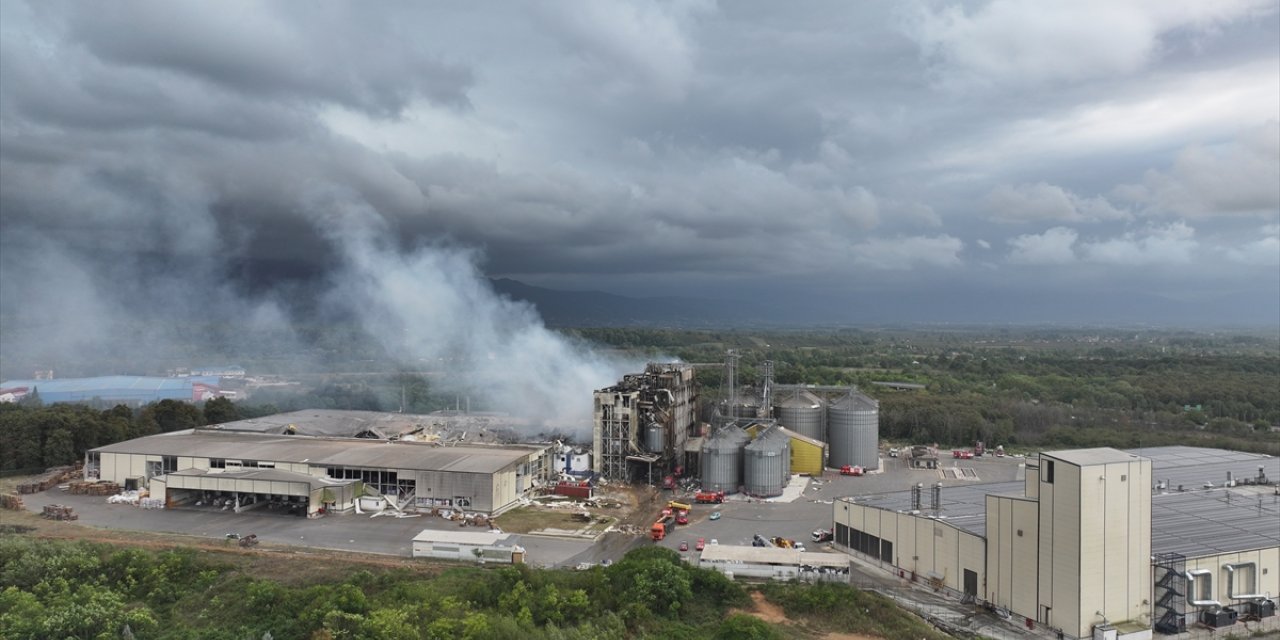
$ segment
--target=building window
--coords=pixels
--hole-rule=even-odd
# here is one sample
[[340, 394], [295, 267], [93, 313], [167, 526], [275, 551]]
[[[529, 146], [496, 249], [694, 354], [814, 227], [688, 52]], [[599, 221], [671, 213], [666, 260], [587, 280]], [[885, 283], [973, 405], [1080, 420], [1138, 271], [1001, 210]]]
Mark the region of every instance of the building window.
[[215, 459], [211, 459], [209, 464], [211, 469], [226, 469], [226, 460], [214, 458]]
[[1017, 529], [1016, 534], [1019, 537], [1023, 537], [1023, 530], [1021, 529]]
[[1127, 480], [1127, 474], [1122, 474], [1120, 478], [1121, 483], [1122, 482], [1126, 482]]
[[1049, 460], [1044, 462], [1044, 470], [1043, 477], [1045, 483], [1052, 484], [1054, 483], [1054, 468], [1055, 464], [1053, 460]]
[[177, 470], [177, 456], [162, 456], [162, 473], [167, 474]]

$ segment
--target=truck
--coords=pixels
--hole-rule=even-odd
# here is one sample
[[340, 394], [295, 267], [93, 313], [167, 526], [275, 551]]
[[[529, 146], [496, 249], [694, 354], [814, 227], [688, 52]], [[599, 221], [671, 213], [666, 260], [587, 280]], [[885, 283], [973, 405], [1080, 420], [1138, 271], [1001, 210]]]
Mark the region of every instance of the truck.
[[678, 502], [673, 500], [668, 502], [667, 507], [673, 510], [679, 510], [688, 511], [692, 508], [690, 504]]
[[826, 542], [833, 539], [833, 531], [830, 529], [817, 529], [812, 534], [812, 540], [815, 542]]
[[664, 516], [651, 526], [651, 538], [655, 541], [662, 541], [670, 531], [674, 529], [676, 519], [672, 516]]
[[725, 498], [725, 492], [721, 490], [719, 491], [700, 491], [695, 494], [695, 502], [703, 504], [716, 504], [723, 503]]
[[890, 458], [895, 458], [899, 457], [900, 453], [900, 449], [896, 447], [893, 447], [888, 450], [888, 454]]
[[780, 548], [789, 549], [795, 548], [795, 541], [793, 540], [781, 537], [774, 537], [770, 540], [773, 545]]
[[851, 476], [861, 476], [865, 475], [865, 471], [861, 466], [845, 465], [840, 468], [840, 475]]
[[953, 458], [960, 459], [972, 459], [975, 455], [973, 451], [965, 450], [953, 450], [952, 454]]

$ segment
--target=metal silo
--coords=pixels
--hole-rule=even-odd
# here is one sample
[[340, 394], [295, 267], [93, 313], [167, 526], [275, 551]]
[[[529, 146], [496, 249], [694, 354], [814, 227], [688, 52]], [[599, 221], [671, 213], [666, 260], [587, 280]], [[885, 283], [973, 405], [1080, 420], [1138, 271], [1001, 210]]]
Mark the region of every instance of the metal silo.
[[654, 453], [663, 453], [665, 449], [666, 434], [666, 430], [664, 426], [657, 422], [650, 422], [646, 428], [644, 434], [644, 444], [647, 451]]
[[825, 442], [827, 438], [826, 434], [825, 413], [821, 399], [807, 391], [798, 390], [782, 397], [775, 403], [773, 409], [775, 417], [781, 425], [795, 432], [811, 438]]
[[701, 451], [701, 468], [702, 488], [707, 491], [723, 490], [727, 493], [736, 493], [741, 483], [743, 447], [749, 439], [748, 433], [735, 426], [727, 425], [715, 431], [704, 441]]
[[829, 465], [836, 468], [846, 465], [860, 466], [869, 470], [878, 468], [878, 401], [851, 389], [847, 394], [834, 401], [828, 406], [827, 419], [829, 454]]
[[744, 462], [744, 485], [746, 493], [753, 496], [771, 497], [781, 495], [789, 481], [790, 439], [776, 427], [771, 427], [760, 432], [756, 439], [746, 445], [743, 450]]

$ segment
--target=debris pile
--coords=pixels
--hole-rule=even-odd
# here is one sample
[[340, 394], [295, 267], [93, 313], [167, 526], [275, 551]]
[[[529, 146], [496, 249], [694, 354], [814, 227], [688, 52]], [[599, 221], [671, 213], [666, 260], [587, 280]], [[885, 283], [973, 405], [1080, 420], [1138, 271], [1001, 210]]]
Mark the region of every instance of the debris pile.
[[15, 510], [23, 510], [25, 507], [24, 502], [21, 496], [16, 494], [0, 494], [0, 508]]
[[117, 494], [111, 495], [106, 499], [109, 504], [128, 504], [137, 505], [141, 499], [149, 496], [149, 493], [145, 491], [125, 491]]
[[165, 501], [160, 498], [154, 498], [149, 497], [140, 499], [139, 506], [145, 509], [165, 509]]
[[44, 473], [30, 481], [18, 485], [17, 490], [19, 494], [31, 494], [41, 492], [80, 475], [81, 467], [77, 465], [51, 468]]
[[69, 521], [78, 520], [78, 515], [74, 514], [72, 507], [64, 505], [53, 504], [44, 506], [42, 514], [43, 518], [62, 521]]

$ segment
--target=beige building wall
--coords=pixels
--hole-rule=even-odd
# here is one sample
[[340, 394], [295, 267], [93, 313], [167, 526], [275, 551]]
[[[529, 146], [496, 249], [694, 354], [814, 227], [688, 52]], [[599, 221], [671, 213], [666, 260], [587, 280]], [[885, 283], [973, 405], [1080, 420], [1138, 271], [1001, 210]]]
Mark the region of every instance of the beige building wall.
[[1280, 547], [1271, 547], [1257, 550], [1192, 558], [1186, 559], [1186, 571], [1206, 570], [1211, 572], [1212, 580], [1209, 598], [1221, 602], [1223, 606], [1233, 606], [1241, 601], [1227, 598], [1228, 581], [1230, 574], [1224, 567], [1229, 564], [1254, 563], [1253, 576], [1242, 575], [1248, 571], [1238, 568], [1235, 572], [1236, 580], [1234, 593], [1239, 594], [1242, 588], [1250, 588], [1248, 582], [1253, 582], [1254, 593], [1269, 594], [1272, 598], [1280, 594]]
[[[873, 559], [900, 570], [909, 578], [912, 574], [921, 581], [934, 577], [940, 578], [944, 587], [963, 593], [965, 589], [964, 579], [966, 570], [972, 573], [972, 586], [977, 596], [982, 596], [984, 575], [986, 570], [986, 541], [980, 536], [953, 526], [942, 520], [838, 501], [834, 506], [836, 524], [874, 536], [893, 545], [892, 558], [887, 561], [877, 557]], [[836, 544], [848, 551], [850, 546], [840, 544]]]
[[1038, 613], [1038, 587], [1039, 505], [1036, 499], [1006, 496], [987, 496], [986, 507], [987, 556], [986, 561], [986, 599], [1018, 615], [1035, 619]]
[[1124, 456], [1123, 460], [1101, 456], [1101, 463], [1080, 465], [1050, 455], [1040, 456], [1040, 547], [1039, 614], [1037, 619], [1076, 637], [1091, 635], [1093, 626], [1105, 621], [1150, 623], [1151, 589], [1150, 573], [1151, 461], [1135, 456]]

